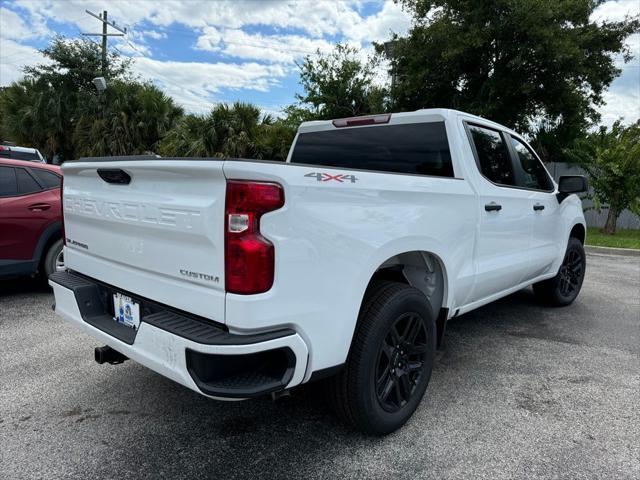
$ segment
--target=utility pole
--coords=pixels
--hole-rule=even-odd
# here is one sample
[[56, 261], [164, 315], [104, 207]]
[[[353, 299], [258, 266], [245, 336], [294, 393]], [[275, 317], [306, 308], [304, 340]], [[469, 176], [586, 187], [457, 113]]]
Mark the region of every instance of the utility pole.
[[[107, 65], [107, 37], [112, 36], [124, 36], [127, 32], [127, 28], [121, 28], [114, 22], [108, 22], [108, 15], [105, 9], [102, 14], [96, 14], [88, 10], [85, 10], [87, 14], [92, 16], [102, 22], [102, 33], [82, 33], [82, 35], [89, 36], [98, 36], [102, 37], [102, 42], [101, 46], [102, 50], [102, 74], [106, 79]], [[120, 32], [122, 33], [108, 33], [108, 25]]]

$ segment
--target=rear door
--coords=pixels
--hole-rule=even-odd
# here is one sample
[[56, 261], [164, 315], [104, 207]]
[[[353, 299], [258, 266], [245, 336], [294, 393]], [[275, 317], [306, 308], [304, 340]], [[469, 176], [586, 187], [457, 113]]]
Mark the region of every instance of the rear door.
[[529, 208], [532, 219], [532, 230], [529, 253], [529, 263], [526, 280], [531, 279], [548, 272], [553, 262], [559, 257], [564, 246], [562, 239], [563, 231], [562, 227], [563, 223], [558, 219], [560, 206], [555, 194], [555, 186], [544, 166], [532, 149], [521, 139], [510, 135], [510, 145], [512, 153], [516, 178], [516, 184], [520, 187], [528, 190], [531, 201]]
[[220, 322], [224, 322], [224, 232], [225, 182], [221, 160], [125, 159], [117, 161], [66, 162], [63, 166], [64, 179], [65, 263], [69, 268], [128, 292], [144, 297]]
[[26, 168], [0, 165], [0, 255], [3, 259], [26, 260], [32, 259], [38, 241], [43, 231], [51, 224], [60, 219], [60, 212], [58, 207], [59, 195], [52, 190], [45, 190], [36, 180]]
[[531, 192], [517, 188], [515, 175], [505, 132], [479, 124], [467, 123], [466, 128], [475, 158], [477, 168], [474, 172], [478, 177], [478, 199], [479, 219], [476, 247], [476, 263], [477, 273], [471, 297], [471, 302], [480, 300], [515, 286], [522, 282], [527, 273], [529, 262], [529, 250], [532, 225], [531, 208]]

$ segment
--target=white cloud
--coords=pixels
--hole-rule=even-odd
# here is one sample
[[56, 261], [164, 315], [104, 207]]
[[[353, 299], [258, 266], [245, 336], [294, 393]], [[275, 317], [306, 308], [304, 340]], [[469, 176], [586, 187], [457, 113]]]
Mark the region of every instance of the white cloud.
[[597, 8], [595, 10], [591, 16], [591, 20], [598, 22], [607, 21], [621, 21], [627, 16], [631, 16], [640, 14], [640, 2], [637, 0], [619, 0], [617, 1], [608, 1], [602, 4]]
[[635, 92], [625, 92], [621, 93], [612, 87], [609, 91], [605, 92], [604, 97], [605, 104], [599, 110], [602, 117], [600, 122], [605, 125], [610, 126], [618, 119], [622, 119], [623, 123], [630, 124], [640, 119], [640, 88]]
[[155, 40], [163, 39], [167, 38], [167, 34], [166, 33], [153, 30], [148, 30], [143, 33], [144, 36]]
[[[627, 38], [625, 42], [628, 46], [633, 58], [629, 63], [624, 63], [621, 54], [615, 57], [616, 66], [622, 70], [621, 74], [611, 85], [608, 91], [603, 95], [604, 105], [599, 108], [602, 123], [609, 126], [615, 121], [619, 119], [628, 124], [637, 121], [640, 117], [640, 34], [636, 33]], [[591, 16], [591, 20], [601, 23], [605, 21], [621, 21], [630, 16], [640, 15], [640, 0], [621, 0], [619, 1], [608, 1], [598, 7]]]
[[[367, 42], [386, 38], [391, 30], [402, 33], [409, 26], [409, 16], [393, 1], [381, 2], [382, 10], [374, 16], [362, 17], [359, 12], [362, 2], [353, 0], [333, 1], [329, 0], [284, 2], [277, 0], [198, 1], [166, 0], [137, 0], [133, 1], [112, 1], [108, 3], [109, 19], [114, 19], [123, 25], [133, 25], [143, 21], [162, 27], [169, 27], [173, 24], [180, 24], [200, 30], [208, 26], [230, 29], [238, 29], [248, 26], [267, 26], [283, 29], [294, 29], [306, 32], [310, 37], [319, 38], [326, 36], [344, 36], [348, 41]], [[72, 23], [84, 31], [100, 26], [98, 21], [84, 13], [85, 9], [100, 13], [106, 5], [103, 0], [67, 0], [63, 1], [47, 0], [16, 0], [16, 4], [25, 9], [34, 17], [44, 15], [58, 22]], [[161, 32], [146, 33], [152, 38]]]
[[[166, 0], [161, 2], [156, 0], [138, 0], [134, 1], [112, 1], [108, 3], [109, 17], [123, 23], [135, 24], [144, 20], [152, 24], [166, 27], [176, 23], [199, 29], [209, 26], [216, 26], [230, 28], [240, 28], [247, 25], [265, 25], [281, 28], [293, 28], [305, 31], [316, 38], [326, 34], [335, 35], [345, 31], [352, 25], [363, 21], [357, 11], [359, 2], [351, 1], [317, 1], [312, 4], [306, 1], [290, 2], [285, 3], [278, 0], [266, 0], [262, 1], [242, 0], [225, 2], [219, 1], [200, 1]], [[107, 4], [102, 0], [67, 0], [63, 2], [51, 0], [16, 0], [16, 4], [35, 15], [45, 12], [48, 17], [60, 22], [72, 23], [84, 29], [96, 26], [97, 21], [84, 13], [85, 8], [99, 13]]]
[[30, 38], [34, 36], [33, 31], [29, 29], [21, 17], [16, 13], [4, 7], [0, 7], [0, 37], [10, 39], [15, 39], [17, 40]]
[[629, 46], [630, 52], [633, 56], [636, 63], [640, 61], [640, 33], [635, 33], [628, 37], [626, 40], [627, 45]]
[[249, 34], [240, 29], [219, 29], [215, 27], [205, 27], [202, 34], [198, 39], [196, 45], [197, 49], [218, 52], [237, 58], [261, 60], [270, 62], [291, 63], [307, 55], [314, 54], [317, 50], [324, 51], [330, 51], [334, 44], [323, 39], [314, 39], [298, 35], [275, 35]]
[[390, 38], [392, 33], [396, 33], [400, 35], [405, 35], [411, 24], [411, 16], [398, 5], [394, 2], [385, 2], [382, 8], [377, 14], [361, 19], [346, 28], [344, 32], [346, 37], [352, 42], [364, 44], [371, 42], [382, 42]]
[[190, 111], [197, 111], [208, 110], [214, 102], [210, 100], [223, 89], [241, 89], [265, 92], [278, 83], [280, 78], [286, 76], [286, 69], [279, 65], [266, 65], [253, 62], [236, 64], [219, 62], [214, 63], [163, 61], [142, 57], [135, 60], [133, 67], [134, 71], [144, 78], [149, 79], [160, 86]]
[[33, 65], [39, 63], [49, 63], [39, 51], [32, 47], [20, 44], [10, 39], [0, 38], [0, 86], [6, 86], [13, 82], [23, 77], [22, 69], [26, 65]]

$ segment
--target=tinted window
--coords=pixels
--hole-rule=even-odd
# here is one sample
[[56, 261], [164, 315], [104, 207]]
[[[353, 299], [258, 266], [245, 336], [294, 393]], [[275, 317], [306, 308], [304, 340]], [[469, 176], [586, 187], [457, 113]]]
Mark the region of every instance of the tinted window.
[[0, 196], [8, 196], [17, 195], [17, 186], [15, 173], [13, 167], [0, 166]]
[[529, 148], [516, 138], [511, 137], [511, 142], [517, 157], [517, 165], [519, 168], [517, 185], [523, 187], [548, 191], [554, 189], [549, 177], [542, 164]]
[[41, 160], [37, 153], [14, 151], [13, 150], [9, 151], [3, 150], [2, 156], [5, 157], [18, 160], [35, 161], [41, 161]]
[[31, 171], [40, 183], [46, 188], [50, 188], [59, 187], [61, 182], [61, 178], [57, 175], [51, 172], [38, 168], [32, 168]]
[[41, 190], [41, 188], [38, 184], [25, 169], [19, 168], [15, 169], [18, 186], [18, 192], [21, 194], [27, 194], [37, 192]]
[[290, 161], [296, 163], [379, 171], [453, 177], [453, 170], [444, 122], [391, 125], [342, 129], [305, 133], [299, 135]]
[[514, 176], [511, 161], [507, 147], [501, 134], [497, 131], [473, 125], [469, 125], [469, 129], [476, 149], [480, 169], [483, 175], [494, 183], [505, 185], [514, 185]]

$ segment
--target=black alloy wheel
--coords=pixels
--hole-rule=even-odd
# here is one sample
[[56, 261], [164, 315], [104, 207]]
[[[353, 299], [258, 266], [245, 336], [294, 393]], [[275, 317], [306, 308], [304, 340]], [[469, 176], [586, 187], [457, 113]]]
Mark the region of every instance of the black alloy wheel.
[[562, 265], [559, 272], [559, 286], [560, 292], [564, 297], [571, 297], [580, 286], [583, 275], [583, 259], [577, 250], [569, 250], [566, 254]]
[[427, 352], [427, 333], [424, 320], [416, 313], [410, 312], [402, 315], [393, 323], [379, 349], [377, 366], [375, 374], [377, 399], [383, 409], [389, 412], [396, 412], [406, 405], [414, 394], [422, 374]]
[[566, 306], [571, 304], [577, 297], [580, 291], [585, 277], [586, 267], [586, 257], [581, 240], [570, 236], [564, 258], [556, 276], [550, 279], [539, 282], [533, 285], [534, 292], [541, 302], [553, 306]]

